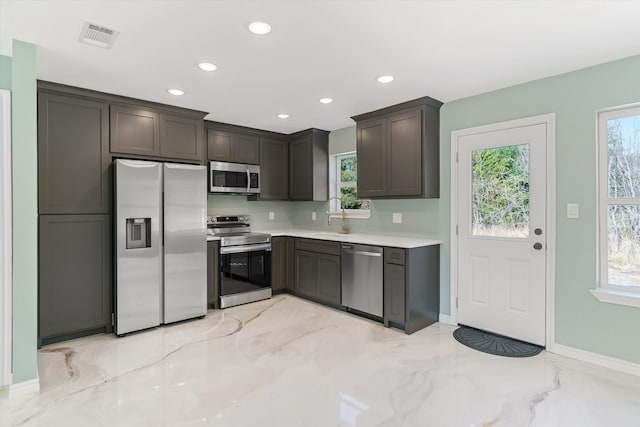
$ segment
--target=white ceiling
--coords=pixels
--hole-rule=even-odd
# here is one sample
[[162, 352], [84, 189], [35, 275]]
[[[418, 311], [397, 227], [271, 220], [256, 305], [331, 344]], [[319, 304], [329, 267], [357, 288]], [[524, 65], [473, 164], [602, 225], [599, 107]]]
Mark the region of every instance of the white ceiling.
[[[640, 54], [640, 1], [207, 1], [22, 1], [0, 0], [0, 53], [11, 56], [11, 38], [37, 44], [37, 78], [206, 111], [207, 119], [288, 133], [312, 127], [331, 130], [353, 125], [350, 116], [427, 95], [445, 102], [629, 56]], [[98, 48], [76, 41], [85, 20], [120, 31], [112, 50]], [[254, 36], [245, 27], [255, 19], [269, 22], [274, 30], [267, 36]], [[207, 74], [195, 66], [203, 60], [218, 64], [219, 70]], [[383, 74], [393, 74], [396, 80], [384, 86], [375, 79]], [[165, 91], [172, 86], [185, 90], [185, 95], [176, 98]], [[336, 101], [325, 106], [316, 100], [327, 95]], [[275, 117], [276, 113], [287, 112], [292, 116], [285, 120]]]

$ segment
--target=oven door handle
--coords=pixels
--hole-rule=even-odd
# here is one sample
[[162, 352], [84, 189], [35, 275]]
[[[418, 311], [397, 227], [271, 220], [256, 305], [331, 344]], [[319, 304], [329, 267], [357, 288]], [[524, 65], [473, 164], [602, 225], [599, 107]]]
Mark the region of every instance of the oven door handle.
[[220, 254], [242, 253], [247, 252], [259, 251], [263, 250], [267, 251], [271, 251], [272, 248], [271, 243], [262, 243], [264, 244], [241, 245], [237, 246], [221, 247], [220, 250]]

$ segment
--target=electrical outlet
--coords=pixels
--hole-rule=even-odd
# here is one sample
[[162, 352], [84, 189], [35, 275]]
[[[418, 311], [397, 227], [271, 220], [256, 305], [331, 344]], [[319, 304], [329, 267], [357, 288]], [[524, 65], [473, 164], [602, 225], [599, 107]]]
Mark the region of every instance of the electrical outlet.
[[576, 219], [574, 218], [579, 218], [579, 204], [577, 203], [568, 203], [567, 206], [567, 218]]
[[317, 217], [317, 215], [315, 211], [314, 210], [311, 214], [311, 219], [314, 221], [316, 221]]
[[269, 220], [274, 220], [275, 218], [275, 213], [273, 212], [269, 212]]
[[393, 213], [392, 218], [392, 222], [395, 223], [402, 223], [402, 213]]

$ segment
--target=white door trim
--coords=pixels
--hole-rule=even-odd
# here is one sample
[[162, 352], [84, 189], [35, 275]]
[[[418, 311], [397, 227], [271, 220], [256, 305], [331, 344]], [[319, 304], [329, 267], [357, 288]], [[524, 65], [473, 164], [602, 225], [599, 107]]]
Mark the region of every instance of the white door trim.
[[547, 140], [547, 151], [546, 163], [547, 167], [546, 202], [546, 225], [548, 232], [546, 259], [546, 310], [545, 341], [547, 350], [552, 352], [555, 341], [555, 260], [556, 238], [555, 198], [556, 180], [555, 157], [555, 119], [555, 113], [547, 114], [458, 130], [451, 131], [451, 243], [450, 284], [451, 322], [457, 325], [458, 313], [457, 305], [458, 287], [458, 253], [457, 232], [456, 228], [458, 215], [458, 184], [457, 180], [458, 172], [457, 154], [459, 137], [482, 133], [498, 131], [513, 128], [541, 124], [546, 124]]
[[11, 384], [12, 380], [12, 233], [11, 152], [11, 93], [7, 90], [0, 90], [0, 228], [0, 232], [3, 236], [0, 242], [0, 310], [2, 318], [0, 320], [0, 375], [0, 386]]

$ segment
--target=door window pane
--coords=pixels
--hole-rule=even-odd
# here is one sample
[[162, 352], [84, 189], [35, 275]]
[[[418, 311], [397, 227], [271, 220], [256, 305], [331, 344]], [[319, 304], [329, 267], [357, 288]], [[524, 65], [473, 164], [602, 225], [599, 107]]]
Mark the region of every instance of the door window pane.
[[608, 282], [611, 285], [630, 286], [636, 286], [640, 287], [640, 205], [609, 205], [608, 210]]
[[476, 150], [472, 151], [472, 236], [484, 236], [526, 238], [529, 236], [529, 144], [522, 144], [513, 146]]
[[607, 120], [608, 186], [609, 198], [640, 198], [640, 115], [636, 115]]

